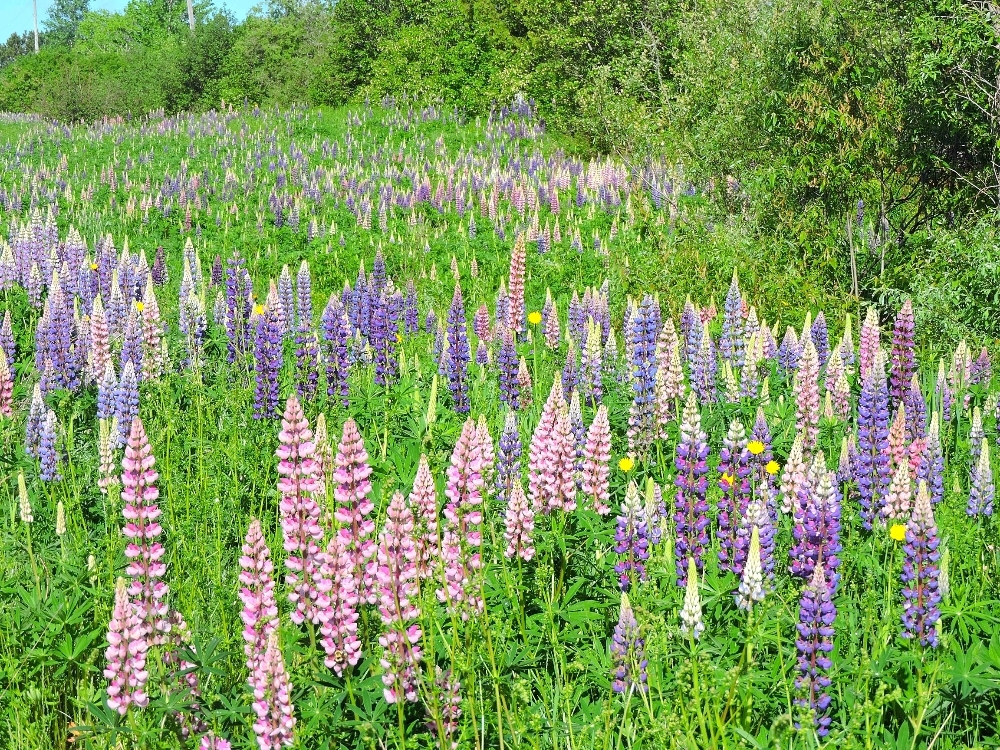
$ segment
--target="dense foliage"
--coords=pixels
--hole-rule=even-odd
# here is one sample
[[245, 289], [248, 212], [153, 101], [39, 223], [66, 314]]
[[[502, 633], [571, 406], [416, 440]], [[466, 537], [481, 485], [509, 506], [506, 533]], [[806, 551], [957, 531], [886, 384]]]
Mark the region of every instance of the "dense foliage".
[[[75, 126], [5, 115], [0, 184], [0, 452], [0, 746], [22, 748], [423, 748], [826, 747], [963, 748], [996, 746], [1000, 694], [997, 529], [994, 519], [997, 387], [987, 349], [948, 337], [976, 320], [940, 322], [966, 301], [943, 292], [858, 309], [841, 274], [838, 285], [805, 263], [776, 270], [773, 253], [733, 224], [717, 224], [702, 187], [667, 162], [577, 158], [560, 149], [524, 100], [476, 120], [455, 109], [392, 100], [339, 111], [249, 106]], [[985, 279], [955, 278], [990, 306], [996, 303]], [[870, 219], [852, 216], [852, 231], [863, 236]], [[948, 236], [930, 244], [948, 254]]]

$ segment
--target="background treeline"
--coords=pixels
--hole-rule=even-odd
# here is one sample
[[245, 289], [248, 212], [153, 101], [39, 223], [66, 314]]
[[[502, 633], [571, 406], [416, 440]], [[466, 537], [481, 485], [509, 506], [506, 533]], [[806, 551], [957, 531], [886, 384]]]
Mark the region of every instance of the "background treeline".
[[122, 14], [88, 10], [86, 0], [58, 0], [44, 25], [41, 55], [34, 55], [31, 34], [13, 36], [0, 50], [0, 109], [37, 112], [62, 120], [210, 108], [222, 102], [332, 106], [404, 93], [453, 105], [475, 117], [518, 94], [534, 99], [551, 132], [563, 134], [570, 149], [611, 152], [636, 164], [662, 157], [684, 167], [684, 180], [700, 186], [728, 220], [738, 217], [754, 237], [774, 243], [775, 263], [795, 263], [855, 286], [847, 267], [853, 246], [860, 296], [872, 299], [911, 293], [934, 315], [963, 316], [965, 324], [1000, 334], [1000, 279], [993, 218], [1000, 200], [1000, 4], [970, 0], [403, 0], [274, 1], [239, 23], [207, 2], [195, 3], [196, 28], [190, 33], [184, 0], [132, 0]]

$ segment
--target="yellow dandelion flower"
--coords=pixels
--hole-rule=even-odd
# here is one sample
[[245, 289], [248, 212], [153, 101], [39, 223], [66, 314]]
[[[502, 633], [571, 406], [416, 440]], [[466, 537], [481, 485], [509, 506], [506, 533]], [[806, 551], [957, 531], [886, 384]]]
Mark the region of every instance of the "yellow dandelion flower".
[[541, 313], [537, 311], [532, 311], [528, 316], [528, 322], [533, 325], [537, 325], [542, 322], [542, 317]]
[[725, 484], [730, 487], [732, 486], [735, 480], [734, 476], [728, 473], [723, 473], [721, 480]]
[[628, 457], [624, 457], [618, 462], [618, 466], [621, 471], [626, 473], [632, 470], [635, 464], [634, 460]]
[[757, 440], [753, 440], [749, 442], [747, 447], [751, 454], [755, 456], [760, 455], [764, 451], [765, 447], [761, 441]]
[[261, 304], [256, 304], [254, 307], [254, 313], [257, 315], [262, 315], [264, 312], [264, 306]]
[[398, 333], [396, 335], [396, 339], [397, 343], [401, 343], [403, 339], [402, 340], [402, 336]]
[[144, 309], [144, 303], [140, 301], [136, 302], [136, 307], [137, 311], [142, 312]]
[[906, 527], [902, 524], [892, 524], [889, 532], [892, 539], [899, 542], [904, 541], [906, 536]]
[[90, 266], [90, 270], [95, 271], [98, 269], [98, 265], [95, 263], [91, 263]]
[[765, 465], [765, 469], [769, 475], [773, 475], [777, 474], [780, 468], [778, 463], [772, 459]]

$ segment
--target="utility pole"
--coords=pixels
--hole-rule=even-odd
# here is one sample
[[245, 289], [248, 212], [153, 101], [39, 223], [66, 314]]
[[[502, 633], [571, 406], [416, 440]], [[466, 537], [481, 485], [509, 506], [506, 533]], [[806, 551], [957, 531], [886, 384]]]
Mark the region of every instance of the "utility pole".
[[188, 20], [191, 33], [194, 34], [195, 30], [195, 22], [193, 6], [193, 0], [187, 0], [187, 8]]
[[39, 51], [38, 17], [37, 10], [37, 0], [33, 0], [34, 35], [34, 50], [37, 55]]

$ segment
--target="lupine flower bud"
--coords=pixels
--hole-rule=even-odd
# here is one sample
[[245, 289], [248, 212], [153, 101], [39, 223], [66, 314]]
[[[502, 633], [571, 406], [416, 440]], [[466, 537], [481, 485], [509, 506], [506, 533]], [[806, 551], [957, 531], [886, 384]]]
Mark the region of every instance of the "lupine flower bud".
[[702, 616], [702, 608], [698, 585], [698, 574], [694, 558], [688, 557], [688, 573], [683, 607], [680, 612], [681, 624], [680, 628], [683, 635], [698, 640], [705, 628]]
[[626, 593], [622, 593], [619, 621], [612, 636], [611, 651], [613, 666], [613, 680], [612, 687], [615, 693], [624, 693], [634, 687], [642, 692], [648, 691], [647, 678], [647, 661], [645, 657], [644, 641], [639, 635], [639, 627]]
[[250, 678], [254, 698], [252, 708], [257, 717], [253, 727], [261, 750], [272, 750], [293, 744], [293, 730], [296, 722], [291, 701], [291, 687], [285, 667], [284, 659], [278, 644], [278, 633], [275, 631], [269, 634], [265, 653], [258, 663]]
[[822, 566], [816, 566], [809, 583], [804, 590], [800, 601], [797, 646], [799, 675], [796, 679], [796, 687], [800, 694], [796, 701], [797, 705], [812, 713], [817, 735], [821, 737], [828, 735], [831, 720], [829, 714], [830, 696], [825, 692], [832, 682], [826, 673], [833, 666], [829, 654], [833, 651], [834, 624], [836, 612]]
[[971, 517], [988, 516], [993, 515], [993, 503], [995, 495], [995, 486], [992, 468], [990, 462], [990, 450], [988, 438], [982, 437], [977, 465], [975, 470], [972, 474], [970, 494], [967, 509], [967, 515]]
[[737, 605], [742, 609], [750, 610], [755, 602], [761, 602], [765, 599], [759, 530], [755, 524], [752, 529], [750, 543], [746, 561], [736, 596]]
[[902, 617], [904, 638], [917, 638], [923, 646], [934, 648], [938, 645], [938, 633], [935, 625], [940, 616], [939, 572], [937, 565], [939, 539], [926, 483], [921, 480], [911, 517], [906, 526], [903, 567], [901, 577], [903, 585], [904, 611]]
[[618, 576], [619, 588], [624, 592], [630, 590], [633, 584], [646, 580], [646, 572], [645, 563], [649, 556], [647, 519], [645, 509], [634, 481], [630, 481], [626, 491], [621, 514], [617, 519], [617, 527], [615, 537], [615, 550], [619, 557], [614, 569]]

